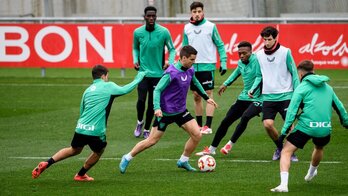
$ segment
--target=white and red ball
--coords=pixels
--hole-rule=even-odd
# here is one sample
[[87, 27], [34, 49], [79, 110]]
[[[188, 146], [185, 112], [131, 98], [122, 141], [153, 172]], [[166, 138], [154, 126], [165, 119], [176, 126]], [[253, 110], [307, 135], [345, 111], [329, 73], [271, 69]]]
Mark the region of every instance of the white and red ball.
[[216, 166], [216, 162], [214, 158], [215, 157], [213, 157], [209, 155], [205, 155], [201, 157], [200, 157], [198, 161], [198, 169], [199, 167], [200, 171], [205, 172], [210, 172], [214, 171]]

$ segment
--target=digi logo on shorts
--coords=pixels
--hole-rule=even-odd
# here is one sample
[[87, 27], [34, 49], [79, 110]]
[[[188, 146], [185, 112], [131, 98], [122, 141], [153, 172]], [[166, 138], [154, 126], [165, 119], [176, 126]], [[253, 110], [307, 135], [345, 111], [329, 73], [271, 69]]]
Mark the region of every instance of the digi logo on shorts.
[[94, 125], [87, 125], [80, 123], [78, 123], [76, 128], [81, 129], [88, 131], [94, 131], [95, 127]]
[[311, 128], [327, 128], [331, 127], [331, 122], [310, 122], [309, 125]]

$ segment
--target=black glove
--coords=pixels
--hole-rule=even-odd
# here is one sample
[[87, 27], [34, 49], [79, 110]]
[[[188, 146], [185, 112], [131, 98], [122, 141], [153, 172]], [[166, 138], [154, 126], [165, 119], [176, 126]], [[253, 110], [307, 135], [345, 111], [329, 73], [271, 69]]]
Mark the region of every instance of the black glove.
[[219, 70], [221, 76], [225, 74], [226, 73], [226, 69], [222, 69], [222, 67], [220, 67]]

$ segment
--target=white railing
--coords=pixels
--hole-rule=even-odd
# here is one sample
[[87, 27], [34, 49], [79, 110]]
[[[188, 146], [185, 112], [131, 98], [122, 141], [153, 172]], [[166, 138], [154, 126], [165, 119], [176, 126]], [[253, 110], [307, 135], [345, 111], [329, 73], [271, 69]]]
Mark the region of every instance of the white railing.
[[[144, 19], [141, 17], [26, 17], [22, 18], [16, 17], [0, 17], [0, 22], [13, 23], [71, 23], [75, 22], [98, 23], [142, 23]], [[332, 17], [328, 18], [328, 17], [323, 18], [313, 17], [298, 18], [292, 17], [282, 18], [284, 17], [266, 17], [262, 18], [258, 17], [259, 18], [206, 18], [213, 22], [220, 23], [280, 23], [284, 24], [289, 23], [348, 23], [348, 17], [344, 18], [336, 17], [338, 18]], [[157, 20], [158, 22], [167, 23], [184, 23], [188, 22], [188, 17], [158, 17]]]

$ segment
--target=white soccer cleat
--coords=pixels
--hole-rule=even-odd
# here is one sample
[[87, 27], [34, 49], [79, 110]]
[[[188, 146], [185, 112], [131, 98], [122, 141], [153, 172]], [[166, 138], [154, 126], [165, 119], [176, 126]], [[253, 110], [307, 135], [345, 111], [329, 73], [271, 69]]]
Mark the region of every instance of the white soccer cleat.
[[280, 185], [270, 190], [272, 192], [288, 192], [288, 187]]
[[304, 177], [305, 181], [310, 182], [317, 174], [317, 170], [314, 170], [316, 171], [312, 174], [314, 175], [310, 175], [309, 170], [306, 176]]
[[215, 155], [216, 154], [215, 151], [211, 151], [210, 152], [209, 147], [205, 146], [207, 147], [204, 147], [203, 151], [195, 153], [196, 156], [211, 155]]
[[212, 129], [205, 125], [205, 126], [202, 127], [201, 132], [203, 134], [212, 134]]

